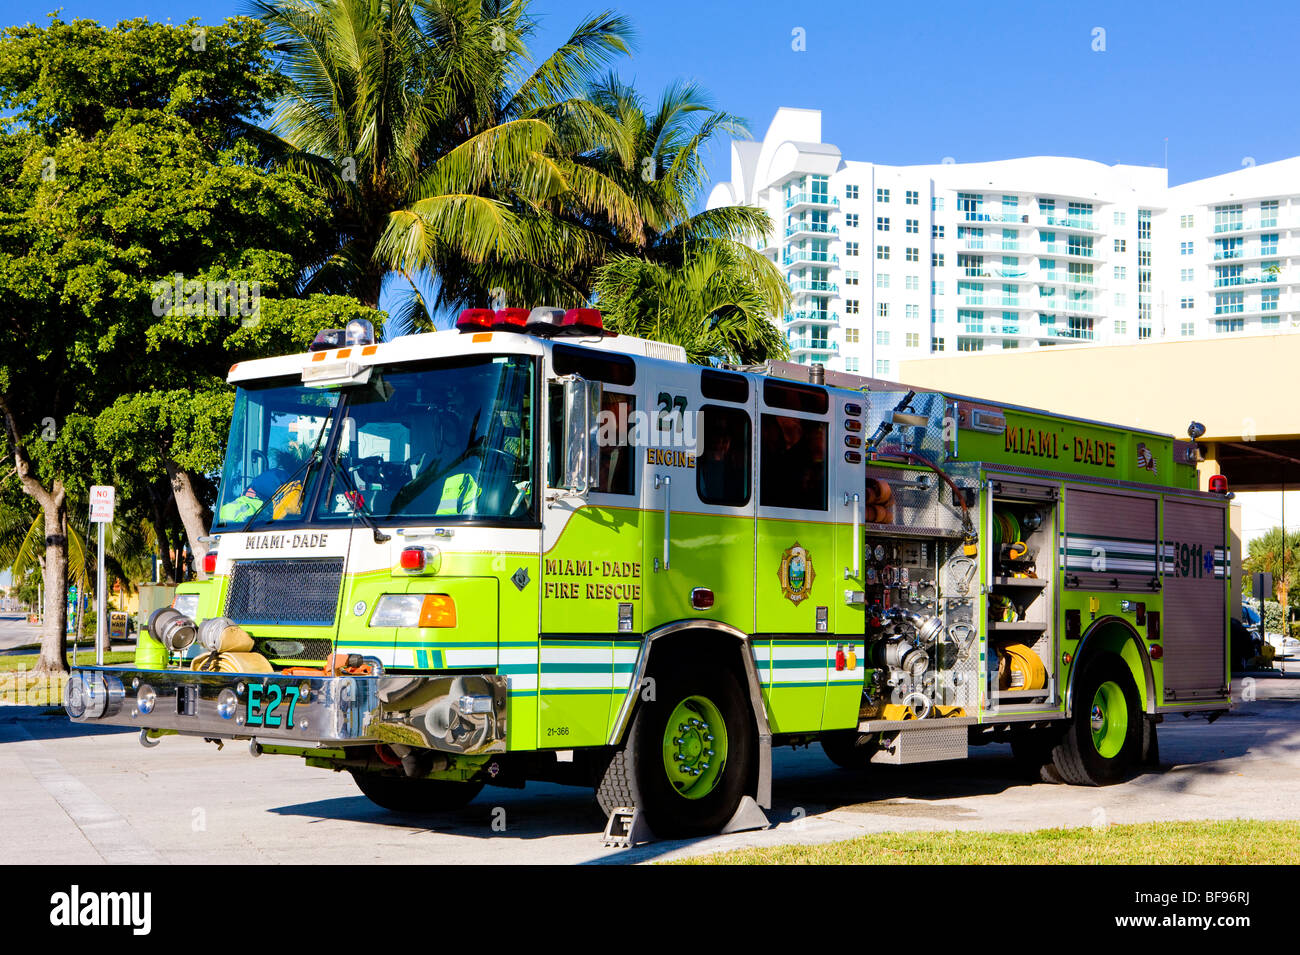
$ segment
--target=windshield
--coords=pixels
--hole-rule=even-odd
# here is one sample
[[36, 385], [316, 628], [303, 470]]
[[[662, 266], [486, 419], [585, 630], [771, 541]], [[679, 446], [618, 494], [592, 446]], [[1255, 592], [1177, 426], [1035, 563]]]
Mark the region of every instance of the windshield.
[[257, 514], [258, 522], [300, 520], [304, 506], [313, 491], [319, 468], [306, 467], [314, 450], [326, 448], [340, 393], [282, 383], [241, 387], [236, 394], [214, 529], [236, 530]]
[[[309, 512], [313, 523], [352, 520], [358, 507], [377, 520], [427, 521], [522, 520], [533, 516], [533, 361], [526, 356], [497, 356], [378, 368], [368, 384], [330, 392], [303, 386], [240, 388], [236, 402], [219, 505], [218, 525], [236, 531], [271, 494], [273, 502], [261, 511], [256, 523], [304, 520]], [[318, 441], [324, 459], [314, 467], [304, 467]]]

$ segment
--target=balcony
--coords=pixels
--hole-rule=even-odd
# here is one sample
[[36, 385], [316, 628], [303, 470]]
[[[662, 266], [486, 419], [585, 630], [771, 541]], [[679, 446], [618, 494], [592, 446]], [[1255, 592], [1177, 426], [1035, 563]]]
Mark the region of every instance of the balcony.
[[786, 197], [784, 207], [787, 211], [797, 208], [838, 208], [838, 199], [827, 194], [799, 192]]
[[797, 294], [808, 293], [838, 293], [838, 284], [825, 281], [812, 281], [805, 280], [801, 281], [791, 281], [790, 284], [791, 291]]
[[1024, 244], [1017, 240], [1007, 240], [1000, 237], [984, 237], [960, 236], [959, 239], [967, 249], [976, 250], [1015, 252], [1025, 251]]
[[838, 265], [839, 260], [837, 255], [833, 255], [825, 251], [804, 249], [788, 250], [782, 260], [784, 266], [806, 265]]
[[838, 235], [838, 227], [828, 223], [818, 222], [800, 222], [787, 227], [784, 232], [784, 237], [788, 239], [797, 235]]
[[838, 352], [838, 343], [815, 338], [811, 339], [804, 339], [800, 338], [788, 340], [791, 356], [818, 353], [833, 354]]
[[987, 214], [980, 212], [964, 212], [962, 221], [988, 223], [1000, 223], [1014, 225], [1029, 225], [1029, 215], [1024, 213], [997, 213]]
[[1041, 280], [1046, 283], [1053, 283], [1076, 284], [1094, 286], [1096, 282], [1096, 276], [1059, 270], [1046, 270], [1041, 273]]
[[1071, 246], [1065, 243], [1057, 243], [1053, 242], [1040, 245], [1037, 251], [1041, 255], [1064, 256], [1068, 258], [1076, 258], [1094, 261], [1098, 261], [1104, 259], [1096, 247], [1090, 248], [1079, 246]]
[[1217, 278], [1214, 283], [1214, 288], [1231, 287], [1256, 284], [1276, 283], [1280, 280], [1276, 274], [1267, 274], [1256, 276], [1237, 276]]
[[1236, 222], [1215, 224], [1211, 234], [1236, 234], [1260, 231], [1281, 230], [1276, 218], [1247, 222]]
[[1096, 227], [1094, 220], [1088, 217], [1072, 216], [1060, 216], [1050, 214], [1043, 217], [1047, 226], [1081, 231], [1100, 232], [1101, 230]]
[[796, 310], [796, 311], [784, 313], [784, 322], [788, 325], [798, 325], [802, 324], [817, 325], [837, 325], [840, 319], [838, 313], [819, 311]]

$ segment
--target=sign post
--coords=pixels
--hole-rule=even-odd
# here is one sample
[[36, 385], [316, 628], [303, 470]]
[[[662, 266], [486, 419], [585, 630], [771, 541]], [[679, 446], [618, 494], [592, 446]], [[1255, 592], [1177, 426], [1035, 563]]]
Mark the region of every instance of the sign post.
[[105, 524], [112, 521], [115, 501], [115, 486], [91, 486], [90, 491], [90, 522], [98, 524], [98, 550], [96, 596], [96, 666], [103, 666], [104, 638], [107, 631], [106, 609], [105, 533]]

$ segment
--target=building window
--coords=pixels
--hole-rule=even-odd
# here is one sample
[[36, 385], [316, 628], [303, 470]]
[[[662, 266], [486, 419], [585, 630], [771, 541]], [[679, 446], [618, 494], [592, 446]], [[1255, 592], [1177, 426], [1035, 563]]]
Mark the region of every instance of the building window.
[[1114, 295], [1114, 305], [1118, 307], [1122, 307], [1126, 305], [1126, 293], [1120, 292], [1116, 292]]
[[876, 222], [876, 227], [877, 231], [885, 232], [890, 231], [890, 219], [887, 217], [877, 217]]
[[912, 291], [919, 291], [920, 285], [919, 286], [920, 279], [918, 275], [907, 275], [905, 278], [905, 290]]
[[1114, 251], [1118, 253], [1122, 253], [1126, 251], [1126, 240], [1122, 239], [1114, 239]]
[[1055, 198], [1038, 198], [1039, 213], [1046, 215], [1054, 214], [1055, 206]]
[[761, 506], [827, 511], [827, 422], [766, 413], [761, 416], [760, 502]]
[[1216, 206], [1214, 210], [1214, 232], [1239, 231], [1243, 228], [1243, 207], [1240, 203], [1220, 206]]
[[875, 372], [877, 376], [887, 376], [890, 372], [890, 361], [877, 359], [875, 363]]
[[1180, 242], [1180, 255], [1188, 255], [1193, 254], [1194, 248], [1194, 243], [1191, 241]]
[[920, 258], [919, 253], [919, 248], [915, 247], [906, 247], [906, 262], [919, 262]]
[[1092, 256], [1093, 244], [1092, 238], [1072, 234], [1068, 236], [1067, 250], [1069, 254], [1088, 257]]
[[1138, 209], [1137, 213], [1138, 219], [1138, 231], [1137, 238], [1140, 240], [1149, 240], [1151, 237], [1151, 210]]
[[1180, 215], [1180, 228], [1185, 229], [1189, 229], [1194, 227], [1194, 215], [1188, 214]]
[[1244, 312], [1244, 292], [1230, 292], [1228, 293], [1216, 293], [1215, 300], [1216, 300], [1215, 315]]
[[1261, 311], [1276, 311], [1278, 307], [1279, 295], [1279, 290], [1275, 289], [1269, 289], [1261, 291]]
[[1180, 281], [1185, 282], [1189, 282], [1194, 281], [1194, 274], [1195, 270], [1192, 268], [1184, 268], [1180, 270]]
[[860, 333], [858, 328], [845, 328], [845, 340], [847, 344], [855, 344], [860, 342]]
[[931, 205], [932, 211], [944, 211], [944, 197], [937, 196], [932, 198]]
[[906, 219], [905, 224], [906, 232], [910, 234], [919, 234], [919, 220], [915, 219]]
[[1125, 335], [1127, 332], [1127, 325], [1126, 320], [1115, 320], [1113, 323], [1113, 330], [1116, 335]]
[[845, 213], [845, 225], [849, 228], [856, 228], [859, 224], [859, 215], [856, 213]]
[[905, 319], [920, 319], [920, 306], [916, 304], [905, 304]]
[[1126, 280], [1127, 274], [1127, 268], [1124, 266], [1114, 266], [1114, 279], [1121, 281]]
[[905, 333], [905, 346], [909, 348], [919, 348], [919, 333], [907, 332], [909, 333]]
[[944, 350], [944, 338], [940, 337], [932, 338], [930, 352], [940, 352]]
[[845, 313], [851, 315], [855, 315], [859, 313], [860, 307], [860, 300], [856, 299], [845, 299]]
[[844, 274], [845, 285], [859, 285], [859, 272], [854, 270], [846, 270]]
[[984, 343], [982, 339], [975, 339], [962, 337], [958, 336], [958, 343], [957, 350], [964, 352], [982, 351]]
[[887, 188], [877, 188], [876, 193], [876, 203], [890, 203], [890, 190]]
[[1180, 309], [1190, 309], [1194, 308], [1194, 297], [1184, 297], [1180, 299]]
[[1126, 213], [1121, 211], [1115, 211], [1113, 214], [1113, 225], [1121, 227], [1126, 225]]
[[1195, 332], [1195, 322], [1182, 322], [1180, 325], [1180, 334], [1187, 337], [1194, 336]]
[[940, 296], [945, 294], [945, 287], [944, 282], [940, 280], [936, 280], [931, 283], [931, 294]]
[[886, 289], [890, 288], [890, 274], [881, 272], [876, 275], [876, 288]]
[[853, 373], [859, 372], [859, 359], [855, 357], [849, 357], [845, 359], [846, 371]]
[[890, 260], [890, 247], [887, 245], [876, 245], [876, 256], [877, 260]]
[[944, 238], [945, 228], [942, 224], [934, 224], [932, 227], [932, 238], [940, 239]]
[[1260, 226], [1266, 228], [1277, 226], [1277, 216], [1279, 205], [1278, 200], [1268, 200], [1260, 202]]
[[907, 190], [905, 193], [905, 203], [908, 205], [919, 205], [919, 192], [914, 190]]
[[944, 253], [932, 253], [932, 268], [944, 268]]
[[879, 346], [888, 346], [890, 342], [890, 338], [889, 331], [885, 330], [878, 330], [876, 333], [876, 344]]
[[944, 309], [940, 308], [936, 308], [931, 310], [931, 320], [932, 324], [938, 324], [944, 322]]
[[880, 318], [887, 318], [889, 315], [889, 303], [883, 302], [877, 303], [877, 313]]
[[846, 199], [859, 199], [859, 186], [857, 185], [850, 184], [845, 186], [845, 193]]
[[856, 257], [859, 253], [859, 243], [855, 241], [845, 242], [845, 253], [846, 257]]
[[1240, 318], [1234, 319], [1219, 319], [1215, 321], [1215, 329], [1216, 333], [1228, 333], [1240, 331], [1244, 330], [1244, 320]]
[[1261, 234], [1260, 239], [1261, 246], [1260, 253], [1263, 256], [1273, 256], [1278, 254], [1278, 233], [1272, 233], [1270, 234]]

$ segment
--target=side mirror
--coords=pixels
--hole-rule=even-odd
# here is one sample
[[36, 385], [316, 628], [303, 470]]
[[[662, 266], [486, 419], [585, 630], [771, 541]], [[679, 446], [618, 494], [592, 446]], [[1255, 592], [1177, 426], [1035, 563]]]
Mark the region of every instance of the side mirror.
[[597, 420], [602, 400], [602, 386], [600, 382], [590, 382], [576, 375], [563, 379], [563, 445], [560, 460], [563, 465], [560, 488], [584, 497], [598, 480], [597, 472], [599, 457]]

